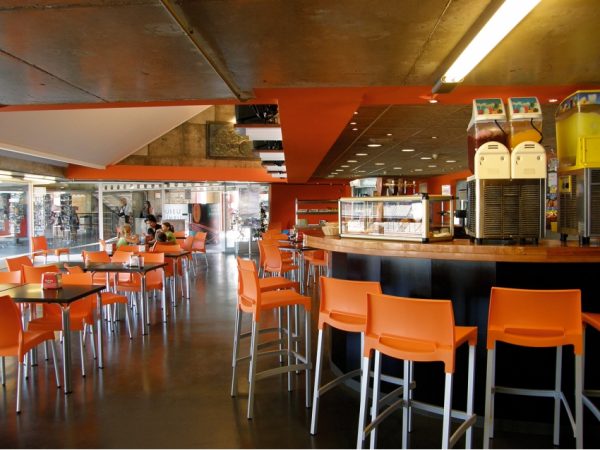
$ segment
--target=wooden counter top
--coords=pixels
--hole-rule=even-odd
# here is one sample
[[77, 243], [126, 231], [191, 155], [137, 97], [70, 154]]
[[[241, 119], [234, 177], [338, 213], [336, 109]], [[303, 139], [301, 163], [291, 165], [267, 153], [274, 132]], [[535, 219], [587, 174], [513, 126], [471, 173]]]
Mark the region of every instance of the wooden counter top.
[[513, 262], [568, 263], [595, 263], [600, 262], [600, 245], [581, 246], [575, 241], [564, 243], [557, 240], [543, 240], [537, 245], [496, 245], [482, 244], [478, 245], [471, 243], [469, 239], [456, 239], [452, 241], [425, 243], [387, 241], [307, 235], [307, 245], [321, 249], [336, 252], [409, 258], [475, 261]]

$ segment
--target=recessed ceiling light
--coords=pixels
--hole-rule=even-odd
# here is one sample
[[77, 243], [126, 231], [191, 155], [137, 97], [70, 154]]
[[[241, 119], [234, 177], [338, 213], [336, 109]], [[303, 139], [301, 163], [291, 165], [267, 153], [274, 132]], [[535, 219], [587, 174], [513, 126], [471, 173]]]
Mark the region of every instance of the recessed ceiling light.
[[386, 164], [382, 162], [377, 162], [379, 163], [375, 163], [375, 165], [380, 166], [382, 166]]
[[438, 103], [438, 100], [436, 99], [432, 99], [434, 98], [428, 100], [428, 102], [432, 104]]
[[359, 156], [368, 156], [368, 153], [357, 153], [354, 155]]
[[446, 163], [456, 163], [456, 160], [446, 160]]
[[427, 166], [430, 168], [435, 168], [438, 166], [434, 164], [432, 164]]
[[348, 163], [355, 163], [358, 161], [356, 160], [347, 160]]
[[392, 169], [397, 170], [402, 170], [402, 167], [395, 167]]
[[370, 143], [372, 144], [367, 144], [367, 147], [375, 148], [376, 147], [381, 147], [382, 145], [383, 144]]
[[555, 103], [558, 102], [558, 99], [554, 98], [552, 98], [548, 100], [550, 104], [551, 103]]
[[357, 125], [357, 122], [350, 122], [350, 125]]
[[392, 136], [392, 133], [387, 133], [386, 136]]
[[416, 150], [412, 149], [403, 149], [400, 151], [405, 152], [413, 152]]
[[339, 167], [343, 168], [347, 168], [351, 166], [347, 165], [342, 165]]
[[423, 170], [424, 169], [420, 169], [418, 168], [413, 170], [416, 172], [419, 172]]
[[366, 173], [366, 171], [364, 170], [359, 170], [358, 173]]
[[356, 111], [352, 114], [356, 115], [359, 113]]
[[437, 139], [439, 137], [435, 136], [430, 137], [433, 139]]
[[426, 156], [424, 156], [419, 159], [423, 160], [430, 160], [433, 158]]
[[352, 131], [358, 131], [358, 128], [352, 128]]
[[336, 172], [343, 172], [343, 169], [336, 169]]

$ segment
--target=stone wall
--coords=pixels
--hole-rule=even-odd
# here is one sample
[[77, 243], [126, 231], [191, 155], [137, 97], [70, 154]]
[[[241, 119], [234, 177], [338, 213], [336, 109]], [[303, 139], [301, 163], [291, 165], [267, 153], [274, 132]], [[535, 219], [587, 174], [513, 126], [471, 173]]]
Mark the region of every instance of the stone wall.
[[222, 167], [261, 168], [260, 161], [211, 159], [206, 158], [206, 125], [207, 121], [222, 122], [233, 122], [235, 117], [235, 110], [233, 105], [219, 105], [208, 108], [190, 120], [172, 130], [119, 163], [123, 165], [175, 166]]

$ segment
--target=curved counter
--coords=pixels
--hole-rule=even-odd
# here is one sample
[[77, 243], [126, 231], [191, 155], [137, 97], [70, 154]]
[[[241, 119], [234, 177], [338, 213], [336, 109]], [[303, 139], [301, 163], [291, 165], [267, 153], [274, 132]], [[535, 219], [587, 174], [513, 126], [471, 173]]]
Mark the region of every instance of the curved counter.
[[[600, 246], [579, 246], [577, 242], [562, 243], [558, 241], [543, 240], [537, 245], [477, 245], [464, 238], [446, 242], [422, 243], [387, 241], [332, 237], [307, 236], [307, 245], [332, 252], [330, 260], [332, 276], [344, 279], [379, 281], [385, 294], [419, 298], [452, 299], [456, 325], [478, 325], [476, 393], [476, 413], [482, 415], [485, 383], [486, 333], [490, 288], [494, 286], [534, 289], [558, 289], [577, 288], [582, 290], [582, 306], [585, 311], [600, 312]], [[510, 346], [498, 346], [498, 383], [519, 386], [553, 386], [555, 349], [526, 349]], [[552, 422], [551, 400], [512, 396], [510, 412], [503, 401], [498, 401], [497, 416], [519, 420]], [[351, 334], [335, 332], [332, 337], [332, 360], [343, 371], [359, 366], [359, 339]], [[434, 378], [433, 371], [416, 366], [416, 378], [418, 385], [416, 397], [435, 404], [440, 402], [442, 378]], [[573, 358], [571, 348], [566, 348], [563, 355], [563, 374], [564, 392], [569, 393], [573, 390]], [[466, 366], [459, 358], [456, 376], [456, 400], [461, 399], [465, 388]], [[600, 376], [600, 364], [594, 357], [586, 360], [586, 378], [590, 380]], [[600, 333], [589, 333], [586, 347], [600, 351]]]

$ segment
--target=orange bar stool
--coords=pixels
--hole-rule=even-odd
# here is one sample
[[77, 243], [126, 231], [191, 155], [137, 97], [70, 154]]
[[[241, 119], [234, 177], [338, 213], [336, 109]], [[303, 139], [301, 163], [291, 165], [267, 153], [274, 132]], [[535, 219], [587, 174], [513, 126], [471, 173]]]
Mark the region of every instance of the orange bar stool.
[[[470, 449], [472, 442], [472, 427], [475, 423], [476, 417], [473, 413], [475, 358], [475, 349], [477, 338], [477, 327], [455, 326], [452, 304], [450, 300], [417, 299], [370, 293], [367, 297], [367, 317], [362, 369], [360, 410], [357, 448], [361, 448], [366, 435], [373, 432], [381, 422], [393, 411], [399, 407], [403, 407], [402, 447], [407, 448], [408, 438], [410, 408], [418, 408], [443, 414], [442, 441], [442, 448], [451, 448], [462, 435], [466, 433], [466, 447]], [[414, 362], [444, 362], [445, 387], [443, 411], [438, 407], [413, 401], [410, 397], [410, 391], [405, 385], [411, 381]], [[402, 399], [394, 402], [379, 414], [379, 382], [381, 374], [381, 354], [398, 359], [404, 360], [404, 376], [405, 386]], [[467, 342], [469, 346], [467, 412], [452, 410], [452, 392], [456, 350]], [[374, 382], [370, 424], [365, 427], [368, 392], [370, 355], [374, 350]], [[451, 437], [450, 433], [450, 417], [462, 419], [462, 423]], [[376, 443], [371, 438], [371, 448]]]
[[[256, 267], [253, 261], [238, 258], [239, 286], [238, 306], [237, 304], [233, 352], [232, 388], [231, 393], [232, 397], [237, 396], [237, 371], [238, 363], [244, 360], [250, 360], [247, 419], [253, 419], [255, 387], [256, 382], [262, 379], [284, 373], [288, 373], [288, 390], [291, 390], [291, 372], [305, 371], [305, 399], [307, 409], [311, 404], [310, 388], [311, 380], [311, 358], [310, 321], [311, 301], [310, 297], [302, 296], [292, 289], [261, 291]], [[286, 307], [288, 311], [287, 318], [289, 331], [290, 327], [290, 307], [301, 305], [305, 312], [305, 352], [303, 356], [292, 349], [292, 335], [287, 332], [287, 348], [280, 350], [266, 350], [259, 353], [259, 348], [264, 348], [267, 344], [263, 343], [259, 344], [260, 332], [266, 330], [259, 330], [259, 324], [264, 313], [277, 308]], [[248, 356], [238, 357], [242, 323], [242, 313], [252, 314], [252, 320], [250, 352]], [[287, 355], [287, 365], [273, 368], [257, 372], [257, 357], [266, 355]], [[296, 360], [296, 364], [291, 364], [292, 357]], [[280, 341], [273, 341], [268, 344], [277, 343]]]
[[361, 368], [354, 370], [336, 378], [325, 385], [321, 386], [323, 347], [323, 333], [326, 325], [343, 331], [361, 333], [361, 348], [364, 344], [364, 335], [367, 317], [367, 293], [381, 293], [381, 287], [379, 282], [355, 281], [321, 277], [320, 282], [321, 286], [320, 307], [318, 322], [318, 337], [312, 412], [310, 433], [314, 435], [317, 431], [318, 411], [320, 397], [334, 387], [351, 378], [361, 375]]
[[[600, 410], [595, 404], [591, 402], [590, 397], [595, 398], [600, 397], [600, 390], [586, 390], [584, 387], [582, 400], [584, 405], [587, 406], [597, 419], [600, 421]], [[584, 327], [590, 326], [594, 328], [598, 331], [600, 331], [600, 314], [596, 313], [583, 313], [582, 315], [583, 323]], [[585, 339], [585, 333], [584, 336]]]
[[[487, 358], [485, 402], [484, 439], [483, 448], [489, 448], [489, 441], [494, 435], [494, 407], [495, 394], [500, 393], [541, 397], [549, 397], [554, 399], [554, 445], [559, 445], [560, 410], [561, 402], [565, 407], [575, 434], [577, 448], [582, 448], [582, 416], [583, 412], [582, 401], [583, 362], [582, 358], [583, 342], [581, 304], [581, 290], [528, 290], [493, 287], [491, 291], [489, 310], [487, 337]], [[554, 390], [529, 389], [495, 386], [496, 346], [497, 342], [527, 347], [557, 347]], [[561, 389], [562, 351], [563, 345], [573, 345], [575, 357], [575, 421]]]

